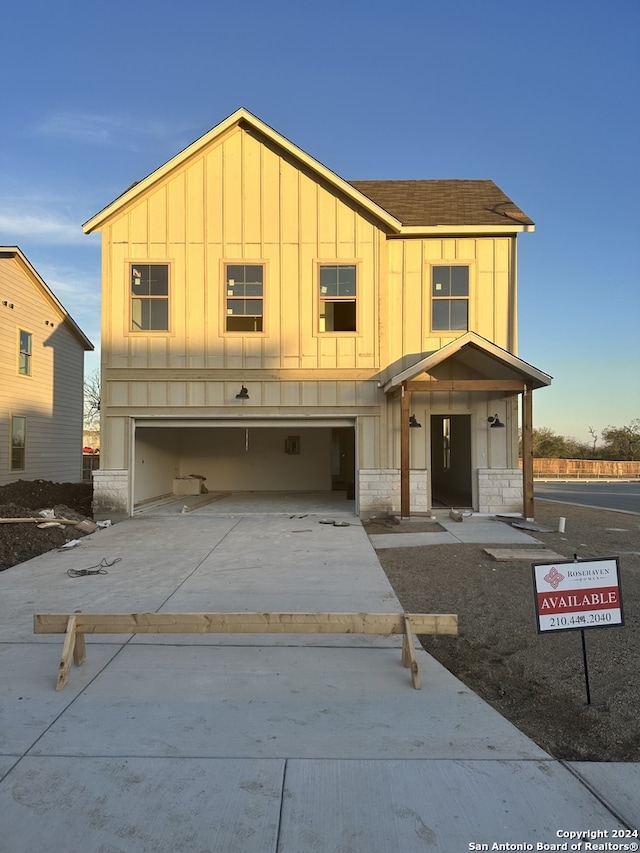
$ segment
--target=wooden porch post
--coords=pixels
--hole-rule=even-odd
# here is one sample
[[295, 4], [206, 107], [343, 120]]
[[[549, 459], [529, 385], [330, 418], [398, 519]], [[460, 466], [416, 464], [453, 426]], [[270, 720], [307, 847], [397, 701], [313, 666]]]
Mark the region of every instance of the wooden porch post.
[[532, 442], [533, 438], [533, 419], [532, 398], [533, 390], [531, 382], [526, 382], [522, 395], [522, 449], [523, 471], [523, 515], [525, 519], [534, 519], [534, 514], [533, 454]]
[[406, 383], [402, 383], [400, 414], [401, 422], [400, 445], [401, 460], [400, 475], [401, 509], [401, 517], [406, 518], [410, 517], [410, 498], [409, 465], [410, 458], [409, 453], [409, 393], [406, 387]]

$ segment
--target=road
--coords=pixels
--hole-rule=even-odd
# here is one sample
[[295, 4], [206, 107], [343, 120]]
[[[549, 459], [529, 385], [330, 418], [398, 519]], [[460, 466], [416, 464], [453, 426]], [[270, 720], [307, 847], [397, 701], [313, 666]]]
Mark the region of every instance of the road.
[[630, 482], [545, 481], [535, 481], [534, 486], [534, 494], [536, 498], [599, 508], [617, 510], [636, 513], [640, 513], [640, 481]]

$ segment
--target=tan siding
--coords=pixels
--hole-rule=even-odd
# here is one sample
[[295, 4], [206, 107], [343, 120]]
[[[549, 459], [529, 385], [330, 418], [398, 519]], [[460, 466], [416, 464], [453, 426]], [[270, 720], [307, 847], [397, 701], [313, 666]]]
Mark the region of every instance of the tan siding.
[[[64, 316], [19, 258], [0, 258], [0, 294], [13, 308], [0, 304], [0, 483], [10, 482], [18, 478], [80, 481], [81, 476], [83, 367], [84, 351], [78, 340], [64, 322]], [[12, 414], [27, 418], [26, 467], [22, 473], [10, 472], [10, 421]], [[32, 335], [31, 376], [18, 374], [19, 333], [21, 329]]]

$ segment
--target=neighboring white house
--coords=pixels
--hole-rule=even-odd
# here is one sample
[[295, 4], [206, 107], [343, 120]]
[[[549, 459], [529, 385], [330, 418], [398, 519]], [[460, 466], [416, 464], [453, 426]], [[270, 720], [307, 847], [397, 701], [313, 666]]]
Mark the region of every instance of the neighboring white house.
[[0, 245], [0, 485], [19, 480], [45, 479], [57, 482], [80, 482], [82, 478], [82, 433], [84, 352], [93, 350], [93, 346], [18, 247]]
[[[147, 177], [132, 186], [83, 225], [86, 233], [102, 232], [102, 332], [101, 469], [94, 477], [95, 512], [132, 512], [136, 504], [173, 491], [174, 481], [193, 472], [205, 476], [209, 491], [335, 490], [354, 500], [356, 511], [424, 512], [435, 506], [460, 506], [486, 512], [532, 511], [533, 491], [530, 448], [532, 391], [550, 384], [551, 377], [517, 357], [517, 235], [534, 229], [534, 223], [490, 180], [346, 181], [242, 108]], [[518, 399], [522, 400], [524, 476], [518, 467]]]

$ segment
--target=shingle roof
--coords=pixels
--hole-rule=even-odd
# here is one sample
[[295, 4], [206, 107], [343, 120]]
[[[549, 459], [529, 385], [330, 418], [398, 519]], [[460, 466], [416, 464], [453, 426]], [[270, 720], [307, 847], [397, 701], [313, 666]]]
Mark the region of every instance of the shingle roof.
[[372, 180], [368, 181], [349, 181], [352, 186], [396, 218], [405, 226], [448, 226], [477, 225], [481, 226], [504, 225], [513, 222], [523, 225], [534, 225], [533, 221], [510, 200], [492, 180]]

